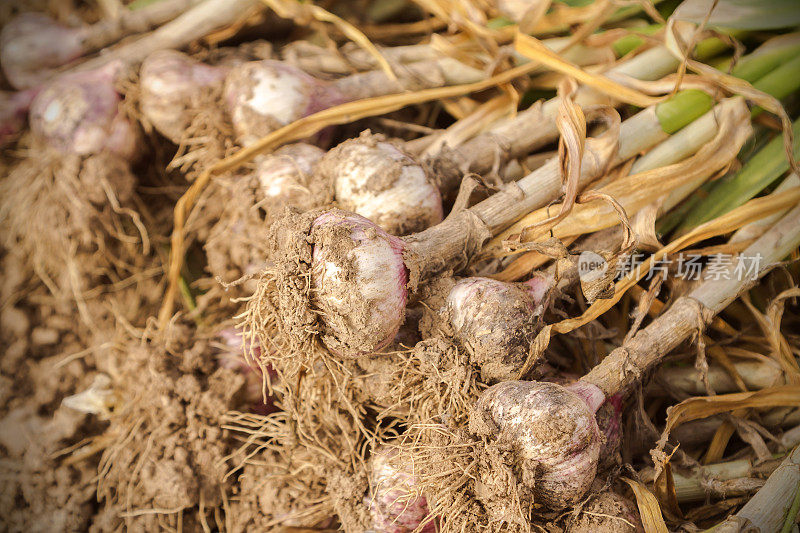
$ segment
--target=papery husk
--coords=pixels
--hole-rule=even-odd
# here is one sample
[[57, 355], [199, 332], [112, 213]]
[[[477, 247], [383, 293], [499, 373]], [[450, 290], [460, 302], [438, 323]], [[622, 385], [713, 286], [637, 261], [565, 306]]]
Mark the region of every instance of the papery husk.
[[682, 36], [689, 28], [693, 28], [693, 24], [670, 18], [667, 24], [665, 43], [669, 51], [682, 61], [678, 74], [679, 79], [685, 72], [687, 68], [700, 74], [731, 93], [740, 95], [757, 104], [776, 116], [780, 119], [785, 151], [791, 169], [796, 173], [800, 173], [800, 168], [794, 157], [792, 148], [793, 138], [791, 121], [786, 111], [782, 105], [775, 97], [756, 89], [748, 82], [716, 69], [701, 62], [689, 58], [684, 52], [686, 45]]
[[645, 276], [652, 263], [672, 253], [678, 252], [693, 244], [715, 236], [727, 234], [749, 223], [796, 205], [800, 198], [800, 188], [793, 188], [782, 193], [752, 200], [726, 214], [700, 226], [670, 243], [657, 251], [633, 272], [616, 282], [614, 295], [610, 298], [595, 302], [579, 317], [567, 319], [553, 325], [555, 332], [566, 333], [590, 322], [618, 303], [627, 290]]
[[707, 397], [693, 397], [669, 409], [666, 426], [661, 440], [665, 442], [671, 430], [681, 423], [708, 417], [721, 413], [747, 408], [756, 408], [797, 405], [800, 394], [800, 386], [794, 385], [781, 385], [753, 392], [737, 393]]
[[396, 76], [389, 63], [367, 36], [356, 27], [350, 23], [319, 6], [292, 1], [280, 0], [261, 0], [283, 18], [290, 18], [301, 24], [308, 24], [309, 20], [313, 18], [320, 22], [332, 24], [346, 36], [372, 56], [381, 68], [391, 80], [395, 80]]
[[537, 39], [518, 32], [515, 37], [515, 50], [533, 61], [540, 63], [579, 82], [603, 93], [619, 101], [642, 107], [646, 107], [661, 102], [663, 98], [651, 97], [637, 90], [630, 88], [599, 74], [592, 74], [562, 59], [557, 53], [550, 50]]
[[622, 479], [630, 486], [636, 498], [637, 504], [645, 533], [667, 533], [668, 530], [664, 521], [659, 503], [655, 496], [642, 484], [635, 480], [627, 478]]

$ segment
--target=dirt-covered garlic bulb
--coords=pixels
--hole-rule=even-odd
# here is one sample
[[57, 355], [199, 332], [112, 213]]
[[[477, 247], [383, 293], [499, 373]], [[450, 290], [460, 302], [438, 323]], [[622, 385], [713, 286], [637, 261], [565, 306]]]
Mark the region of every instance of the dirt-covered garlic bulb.
[[403, 242], [387, 233], [366, 218], [340, 210], [330, 210], [318, 216], [313, 223], [311, 237], [313, 244], [311, 281], [312, 285], [312, 302], [319, 312], [322, 325], [322, 340], [331, 351], [345, 357], [354, 357], [381, 349], [393, 340], [403, 322], [407, 295], [407, 273], [402, 254]]
[[30, 123], [32, 131], [58, 151], [80, 155], [86, 155], [108, 152], [127, 160], [133, 160], [137, 153], [139, 136], [136, 124], [124, 114], [120, 107], [121, 99], [115, 88], [114, 81], [121, 65], [116, 62], [95, 70], [75, 73], [61, 77], [40, 92], [33, 101], [30, 110]]
[[472, 433], [511, 451], [511, 466], [522, 478], [518, 480], [532, 491], [535, 502], [552, 509], [562, 509], [573, 505], [582, 499], [595, 477], [601, 445], [600, 431], [595, 420], [595, 412], [604, 399], [602, 392], [580, 383], [566, 387], [551, 383], [527, 381], [506, 381], [489, 387], [479, 398], [470, 415], [469, 428]]
[[72, 28], [59, 23], [43, 13], [26, 12], [19, 15], [8, 22], [0, 32], [0, 63], [7, 79], [16, 89], [27, 89], [39, 85], [52, 76], [58, 68], [79, 57], [84, 54], [84, 31], [79, 28]]
[[638, 511], [634, 503], [612, 490], [608, 489], [594, 495], [581, 509], [579, 513], [568, 522], [566, 533], [594, 533], [598, 532], [611, 533], [640, 533], [644, 531]]
[[400, 235], [421, 231], [441, 221], [443, 214], [441, 195], [425, 167], [402, 149], [379, 135], [374, 135], [367, 131], [358, 138], [347, 140], [327, 153], [319, 166], [320, 177], [333, 184], [336, 200], [343, 208], [368, 218], [391, 234]]
[[258, 198], [267, 204], [266, 208], [278, 208], [284, 205], [290, 205], [304, 211], [314, 206], [314, 196], [309, 188], [311, 177], [317, 164], [325, 154], [323, 150], [313, 145], [305, 143], [296, 143], [282, 147], [271, 154], [262, 157], [257, 160], [256, 174], [258, 179], [259, 191]]
[[538, 330], [539, 301], [526, 284], [507, 283], [482, 277], [469, 277], [461, 280], [453, 286], [447, 298], [447, 309], [455, 338], [469, 353], [474, 363], [479, 366], [483, 380], [491, 383], [515, 378], [525, 362]]
[[207, 65], [180, 52], [172, 50], [161, 50], [153, 53], [145, 59], [140, 70], [141, 109], [148, 121], [163, 135], [175, 143], [179, 143], [184, 132], [193, 120], [192, 105], [203, 92], [215, 86], [221, 85], [229, 69]]
[[376, 448], [370, 458], [370, 492], [363, 500], [369, 511], [371, 519], [370, 529], [384, 533], [436, 533], [435, 519], [428, 518], [429, 510], [426, 498], [414, 492], [417, 483], [411, 464], [400, 459], [396, 449], [382, 444]]
[[[598, 470], [601, 471], [619, 463], [622, 440], [622, 422], [623, 400], [621, 394], [615, 394], [602, 402], [595, 415], [601, 436], [601, 445], [598, 463]], [[592, 403], [592, 396], [596, 391], [591, 387], [578, 380], [578, 376], [567, 373], [552, 374], [543, 380], [563, 386], [572, 388], [573, 392], [578, 392], [580, 396], [589, 398], [588, 402]]]
[[240, 64], [232, 68], [225, 81], [224, 98], [237, 138], [242, 145], [247, 146], [273, 131], [298, 119], [345, 101], [346, 97], [330, 84], [315, 78], [295, 67], [275, 60], [263, 60]]

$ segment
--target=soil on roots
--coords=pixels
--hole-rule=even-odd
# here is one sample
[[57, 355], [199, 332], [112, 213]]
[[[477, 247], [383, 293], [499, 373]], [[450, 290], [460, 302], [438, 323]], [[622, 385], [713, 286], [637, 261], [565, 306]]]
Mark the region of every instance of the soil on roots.
[[119, 349], [115, 363], [116, 371], [111, 375], [113, 388], [119, 401], [103, 437], [105, 444], [99, 466], [98, 497], [116, 511], [118, 522], [133, 530], [154, 530], [162, 525], [193, 524], [197, 529], [214, 521], [226, 504], [232, 481], [225, 479], [225, 458], [235, 447], [229, 432], [222, 427], [223, 415], [238, 405], [238, 395], [243, 392], [244, 377], [233, 370], [220, 367], [217, 363], [217, 348], [194, 327], [176, 319], [164, 333], [145, 332], [141, 339], [132, 339]]
[[0, 254], [0, 268], [5, 274], [0, 291], [3, 306], [0, 315], [0, 343], [4, 348], [0, 356], [0, 455], [0, 476], [4, 480], [0, 489], [0, 512], [6, 531], [69, 531], [88, 530], [98, 511], [96, 496], [96, 477], [99, 456], [93, 446], [108, 424], [100, 419], [61, 405], [65, 398], [89, 387], [97, 374], [96, 368], [119, 337], [119, 331], [99, 328], [92, 332], [75, 319], [74, 305], [55, 298], [26, 265], [18, 250]]
[[24, 259], [19, 266], [24, 272], [34, 272], [57, 301], [67, 302], [75, 306], [72, 316], [91, 329], [103, 329], [103, 323], [121, 321], [142, 325], [162, 293], [160, 285], [161, 259], [156, 248], [165, 232], [164, 215], [153, 216], [137, 190], [138, 183], [126, 163], [107, 154], [85, 158], [55, 154], [42, 149], [40, 156], [32, 147], [27, 157], [14, 163], [0, 185], [0, 221], [3, 225], [2, 245]]

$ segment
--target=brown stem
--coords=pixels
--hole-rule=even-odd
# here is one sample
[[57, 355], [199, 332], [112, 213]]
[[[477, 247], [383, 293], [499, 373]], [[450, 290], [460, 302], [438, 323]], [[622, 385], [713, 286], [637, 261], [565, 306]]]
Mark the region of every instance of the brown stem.
[[86, 29], [84, 42], [88, 52], [100, 49], [123, 38], [128, 35], [144, 32], [161, 25], [173, 19], [202, 0], [159, 0], [154, 3], [134, 11], [124, 8], [118, 18], [106, 18]]
[[793, 524], [796, 520], [796, 516], [789, 516], [790, 512], [797, 513], [797, 507], [792, 505], [796, 501], [800, 479], [800, 448], [795, 448], [781, 463], [769, 477], [764, 485], [749, 502], [742, 507], [737, 513], [729, 517], [725, 522], [712, 529], [716, 532], [742, 531], [749, 527], [756, 531], [781, 531], [781, 527], [786, 523]]
[[[779, 384], [784, 384], [782, 380], [783, 372], [777, 363], [757, 361], [737, 361], [733, 366], [741, 376], [748, 390], [759, 390]], [[706, 395], [706, 390], [698, 371], [692, 367], [674, 367], [661, 369], [657, 375], [657, 380], [670, 390], [677, 390], [684, 393], [694, 395]], [[710, 365], [708, 371], [708, 381], [712, 389], [719, 394], [726, 393], [741, 392], [728, 370], [720, 365]]]
[[[615, 394], [626, 389], [659, 364], [664, 356], [704, 325], [708, 324], [713, 317], [756, 282], [736, 274], [734, 263], [727, 268], [727, 279], [706, 280], [688, 295], [680, 298], [664, 313], [622, 346], [616, 349], [582, 379], [597, 386], [608, 396]], [[776, 263], [788, 255], [800, 242], [800, 206], [793, 209], [785, 216], [766, 234], [756, 241], [742, 253], [743, 257], [760, 257], [759, 276], [763, 275]]]
[[[557, 158], [553, 158], [541, 168], [467, 210], [453, 214], [440, 224], [414, 235], [405, 237], [407, 257], [412, 280], [411, 287], [415, 286], [415, 280], [425, 279], [445, 269], [457, 269], [463, 266], [485, 243], [494, 234], [532, 210], [545, 205], [560, 195], [562, 186]], [[581, 186], [595, 178], [607, 168], [614, 155], [616, 144], [605, 139], [588, 139], [581, 169]], [[610, 138], [616, 138], [612, 131]]]
[[411, 90], [420, 90], [446, 86], [473, 83], [488, 78], [488, 74], [468, 66], [452, 58], [443, 58], [402, 65], [398, 65], [395, 69], [398, 79], [392, 81], [384, 71], [378, 70], [354, 74], [334, 81], [333, 85], [350, 100], [356, 100], [386, 95]]
[[[463, 175], [470, 172], [484, 174], [492, 170], [495, 164], [523, 156], [557, 139], [558, 135], [556, 120], [560, 99], [556, 96], [540, 105], [535, 105], [453, 149], [445, 149], [431, 158], [430, 163], [437, 171], [440, 189], [447, 195], [457, 189]], [[609, 69], [606, 76], [624, 79], [628, 77], [645, 80], [657, 79], [674, 71], [679, 63], [662, 47], [658, 47]], [[576, 103], [585, 108], [609, 102], [608, 98], [589, 88], [580, 88], [576, 97]], [[413, 150], [417, 144], [412, 141], [409, 147]]]

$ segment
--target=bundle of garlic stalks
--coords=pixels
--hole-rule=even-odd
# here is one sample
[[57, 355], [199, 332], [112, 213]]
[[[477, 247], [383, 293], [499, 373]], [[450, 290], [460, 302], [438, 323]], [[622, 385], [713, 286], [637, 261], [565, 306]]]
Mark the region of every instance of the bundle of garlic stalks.
[[0, 8], [2, 84], [0, 214], [2, 237], [0, 436], [3, 516], [9, 530], [344, 531], [354, 532], [751, 530], [792, 531], [800, 506], [797, 446], [800, 442], [798, 292], [800, 104], [800, 9], [788, 0], [753, 3], [736, 0], [645, 1], [377, 0], [310, 2], [278, 0], [101, 0]]

